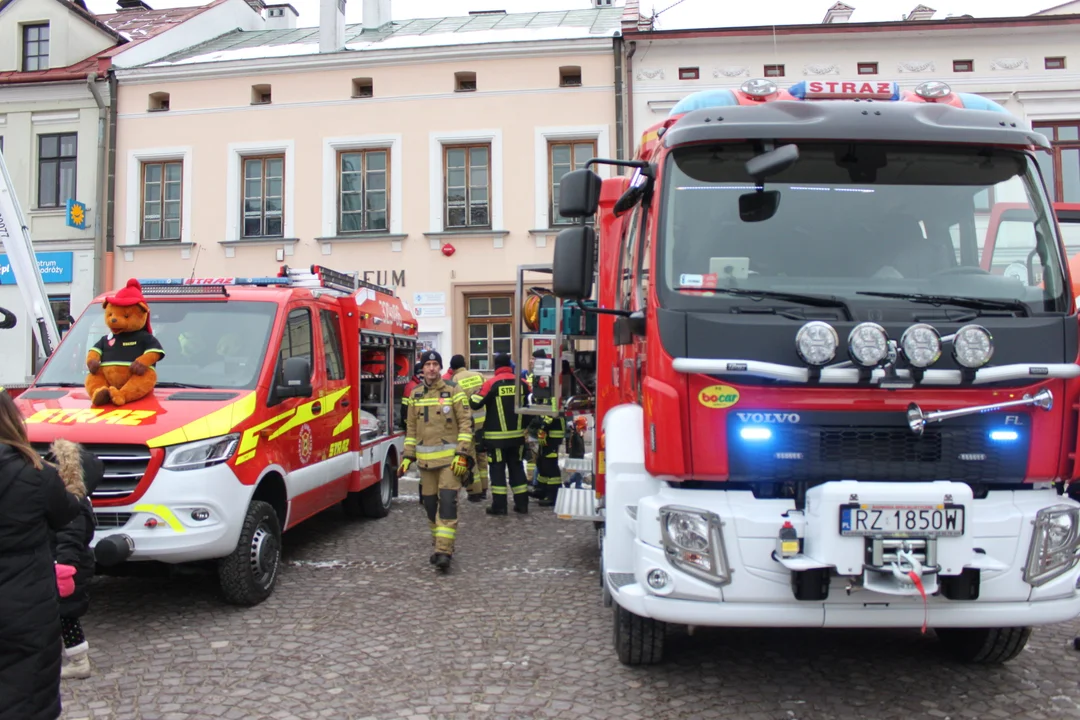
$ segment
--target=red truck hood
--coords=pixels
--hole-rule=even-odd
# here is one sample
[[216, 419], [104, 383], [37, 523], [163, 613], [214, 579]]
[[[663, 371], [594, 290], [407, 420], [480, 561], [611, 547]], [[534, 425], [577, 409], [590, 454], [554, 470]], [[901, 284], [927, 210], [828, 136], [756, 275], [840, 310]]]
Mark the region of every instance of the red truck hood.
[[32, 443], [47, 443], [59, 437], [83, 444], [138, 444], [158, 447], [227, 433], [254, 411], [253, 390], [156, 389], [150, 396], [123, 406], [92, 407], [84, 388], [60, 388], [41, 386], [29, 389], [14, 399], [26, 420], [29, 437]]

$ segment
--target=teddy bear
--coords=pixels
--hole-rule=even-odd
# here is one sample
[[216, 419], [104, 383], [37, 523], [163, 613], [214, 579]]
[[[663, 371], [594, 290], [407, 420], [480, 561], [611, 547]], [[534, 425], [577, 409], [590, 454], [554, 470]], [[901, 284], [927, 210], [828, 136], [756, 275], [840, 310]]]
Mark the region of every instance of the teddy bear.
[[157, 376], [153, 366], [165, 356], [160, 343], [152, 333], [148, 306], [142, 294], [139, 282], [132, 277], [126, 285], [103, 302], [106, 323], [111, 332], [100, 339], [88, 352], [86, 362], [90, 374], [86, 378], [85, 387], [94, 407], [111, 403], [120, 406], [147, 396], [156, 384]]

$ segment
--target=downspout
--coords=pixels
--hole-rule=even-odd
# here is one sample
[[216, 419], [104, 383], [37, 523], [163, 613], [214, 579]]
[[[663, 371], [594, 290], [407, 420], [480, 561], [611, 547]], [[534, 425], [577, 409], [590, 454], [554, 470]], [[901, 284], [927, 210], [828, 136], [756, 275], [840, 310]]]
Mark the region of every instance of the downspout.
[[106, 137], [107, 131], [106, 118], [108, 108], [97, 85], [98, 77], [97, 72], [90, 72], [87, 77], [87, 86], [98, 107], [97, 148], [97, 165], [96, 184], [97, 190], [94, 211], [95, 215], [94, 226], [94, 244], [93, 297], [102, 293], [103, 269], [105, 226], [103, 219], [105, 207], [105, 183]]
[[[104, 285], [107, 292], [115, 287], [114, 281], [115, 207], [117, 114], [118, 104], [118, 85], [114, 71], [110, 69], [108, 74], [110, 93], [110, 117], [109, 121], [107, 195], [106, 203], [107, 209], [105, 243], [105, 270]], [[136, 179], [129, 179], [129, 182], [136, 182]]]
[[[613, 45], [615, 78], [615, 97], [616, 141], [616, 159], [625, 161], [624, 114], [624, 106], [623, 81], [622, 77], [623, 71], [622, 55], [623, 51], [623, 42], [621, 32], [614, 37]], [[623, 169], [619, 167], [620, 175]]]
[[[627, 107], [627, 118], [628, 132], [632, 134], [634, 131], [633, 79], [633, 67], [632, 58], [636, 52], [637, 44], [635, 40], [628, 43], [630, 49], [626, 56], [626, 68], [627, 78], [626, 85]], [[630, 136], [630, 148], [635, 147], [632, 135]]]

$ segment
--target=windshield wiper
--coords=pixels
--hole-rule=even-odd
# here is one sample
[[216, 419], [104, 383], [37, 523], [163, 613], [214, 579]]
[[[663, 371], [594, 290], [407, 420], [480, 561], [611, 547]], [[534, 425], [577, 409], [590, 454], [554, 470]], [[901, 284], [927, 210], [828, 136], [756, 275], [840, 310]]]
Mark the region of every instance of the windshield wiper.
[[715, 292], [738, 296], [744, 296], [756, 300], [760, 300], [766, 298], [780, 300], [814, 307], [833, 308], [841, 308], [851, 320], [851, 312], [846, 302], [834, 296], [804, 294], [746, 288], [720, 287], [676, 286], [676, 291], [703, 292]]
[[39, 389], [49, 387], [71, 388], [80, 387], [84, 387], [84, 383], [66, 382], [50, 382], [42, 381], [36, 385], [35, 389]]
[[212, 386], [167, 381], [165, 382], [158, 381], [155, 386], [158, 387], [188, 389], [211, 389]]
[[912, 302], [935, 305], [951, 305], [980, 310], [1009, 310], [1022, 313], [1025, 317], [1030, 315], [1030, 310], [1026, 304], [1018, 300], [1000, 300], [960, 296], [932, 295], [917, 293], [901, 293], [870, 291], [860, 291], [855, 293], [861, 295], [908, 300]]

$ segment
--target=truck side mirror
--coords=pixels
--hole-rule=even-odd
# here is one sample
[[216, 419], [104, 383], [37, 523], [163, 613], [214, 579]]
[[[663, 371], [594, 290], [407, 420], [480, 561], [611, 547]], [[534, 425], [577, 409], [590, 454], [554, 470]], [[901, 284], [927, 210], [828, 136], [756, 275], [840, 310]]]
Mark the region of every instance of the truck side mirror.
[[290, 397], [311, 397], [313, 393], [311, 378], [312, 373], [310, 360], [303, 357], [292, 357], [284, 359], [282, 367], [282, 384], [276, 388], [276, 396], [282, 399]]
[[568, 218], [587, 218], [593, 216], [598, 210], [602, 183], [602, 179], [595, 173], [587, 168], [570, 172], [563, 176], [560, 181], [559, 214]]
[[565, 229], [558, 234], [554, 251], [552, 289], [556, 296], [565, 300], [584, 300], [591, 297], [594, 271], [594, 250], [596, 242], [596, 234], [592, 227], [581, 225]]

